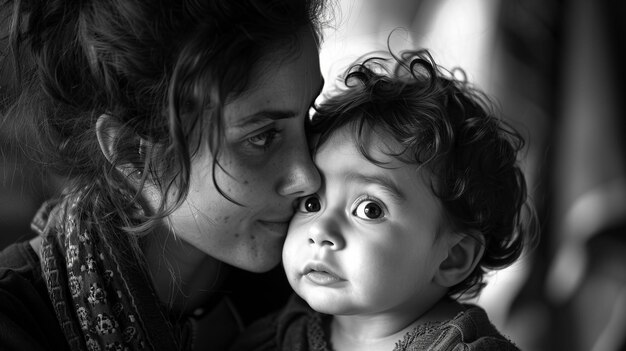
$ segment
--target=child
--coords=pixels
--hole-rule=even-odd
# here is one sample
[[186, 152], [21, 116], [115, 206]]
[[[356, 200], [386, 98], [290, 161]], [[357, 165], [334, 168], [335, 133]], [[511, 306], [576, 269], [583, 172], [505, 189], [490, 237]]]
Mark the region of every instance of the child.
[[425, 50], [394, 56], [395, 66], [387, 70], [383, 59], [371, 58], [351, 70], [345, 80], [347, 88], [322, 105], [313, 119], [313, 131], [319, 134], [314, 146], [316, 163], [322, 175], [322, 186], [316, 194], [302, 198], [290, 226], [283, 252], [283, 263], [289, 282], [300, 298], [294, 297], [284, 310], [253, 325], [239, 342], [237, 350], [457, 350], [460, 344], [462, 350], [517, 350], [515, 346], [498, 332], [480, 307], [457, 302], [455, 298], [476, 296], [485, 284], [483, 278], [487, 271], [505, 267], [517, 260], [524, 249], [534, 243], [535, 237], [523, 221], [522, 212], [526, 205], [525, 178], [515, 159], [524, 142], [520, 136], [494, 115], [482, 94], [437, 66]]

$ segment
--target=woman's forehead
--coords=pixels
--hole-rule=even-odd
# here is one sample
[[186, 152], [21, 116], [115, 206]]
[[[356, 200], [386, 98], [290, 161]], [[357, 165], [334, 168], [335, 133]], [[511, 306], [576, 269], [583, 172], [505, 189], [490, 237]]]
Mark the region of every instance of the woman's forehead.
[[300, 53], [291, 58], [287, 59], [279, 55], [271, 55], [277, 57], [275, 61], [271, 61], [271, 56], [262, 63], [258, 64], [250, 78], [250, 82], [246, 91], [227, 100], [225, 110], [235, 114], [237, 121], [230, 121], [234, 124], [239, 124], [242, 119], [255, 114], [266, 115], [299, 115], [304, 112], [308, 113], [309, 108], [319, 94], [323, 85], [323, 80], [321, 74], [317, 57], [317, 51], [313, 49], [302, 49]]
[[316, 79], [321, 77], [319, 54], [314, 36], [308, 31], [301, 31], [294, 36], [294, 40], [278, 42], [264, 50], [259, 60], [250, 67], [250, 72], [247, 86], [239, 96], [253, 93], [258, 89], [268, 85], [272, 84], [273, 78], [279, 73], [283, 74], [287, 71], [294, 76], [293, 79], [304, 79], [308, 76]]

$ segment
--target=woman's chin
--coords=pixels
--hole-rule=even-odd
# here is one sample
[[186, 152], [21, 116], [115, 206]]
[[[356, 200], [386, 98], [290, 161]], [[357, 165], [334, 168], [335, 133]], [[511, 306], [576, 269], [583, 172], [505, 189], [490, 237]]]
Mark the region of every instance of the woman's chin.
[[246, 263], [240, 264], [234, 264], [232, 265], [236, 267], [254, 273], [265, 273], [278, 266], [279, 262], [272, 263], [264, 261], [259, 263], [251, 264]]
[[257, 251], [255, 255], [243, 255], [239, 257], [232, 256], [224, 258], [224, 262], [241, 269], [255, 273], [265, 273], [278, 266], [281, 261], [281, 254], [280, 250], [262, 249], [264, 251]]

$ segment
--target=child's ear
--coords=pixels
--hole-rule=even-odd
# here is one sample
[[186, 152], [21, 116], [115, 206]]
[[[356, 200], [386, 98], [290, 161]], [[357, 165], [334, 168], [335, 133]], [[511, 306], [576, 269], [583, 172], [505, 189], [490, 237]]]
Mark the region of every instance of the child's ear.
[[444, 287], [451, 287], [459, 283], [469, 276], [476, 266], [482, 257], [484, 250], [484, 243], [480, 234], [475, 235], [471, 235], [460, 233], [451, 233], [448, 244], [448, 256], [440, 265], [434, 279], [437, 284]]

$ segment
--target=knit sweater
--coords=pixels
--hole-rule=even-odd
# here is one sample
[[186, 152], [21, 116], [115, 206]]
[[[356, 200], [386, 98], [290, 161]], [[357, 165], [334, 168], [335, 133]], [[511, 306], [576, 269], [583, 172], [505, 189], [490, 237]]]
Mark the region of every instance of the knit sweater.
[[[271, 350], [290, 351], [331, 351], [330, 338], [324, 327], [325, 323], [329, 322], [331, 317], [314, 311], [302, 300], [294, 295], [283, 309], [258, 321], [249, 327], [238, 339], [230, 351], [267, 351]], [[518, 349], [515, 345], [499, 333], [489, 320], [485, 311], [480, 307], [469, 304], [462, 304], [463, 310], [453, 318], [447, 321], [418, 325], [397, 342], [393, 351], [442, 350], [459, 350], [514, 351]]]

